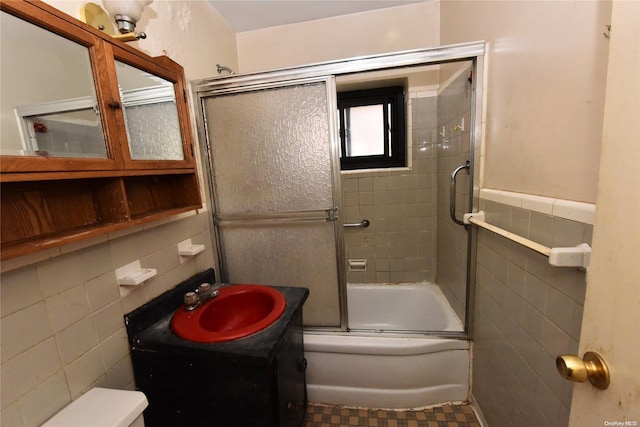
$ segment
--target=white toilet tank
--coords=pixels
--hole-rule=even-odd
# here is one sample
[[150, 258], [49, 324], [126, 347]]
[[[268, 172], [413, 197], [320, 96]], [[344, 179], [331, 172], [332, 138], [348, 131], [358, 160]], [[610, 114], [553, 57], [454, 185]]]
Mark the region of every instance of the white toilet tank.
[[142, 414], [144, 409], [149, 405], [147, 399], [143, 392], [100, 388], [93, 388], [63, 409], [46, 422], [42, 427], [144, 427], [144, 422]]

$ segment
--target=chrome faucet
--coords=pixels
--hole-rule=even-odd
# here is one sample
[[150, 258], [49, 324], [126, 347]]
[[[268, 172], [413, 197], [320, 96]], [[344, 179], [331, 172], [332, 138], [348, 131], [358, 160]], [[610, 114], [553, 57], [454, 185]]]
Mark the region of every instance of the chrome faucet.
[[184, 296], [183, 301], [184, 299], [185, 309], [187, 311], [193, 311], [206, 301], [211, 298], [215, 298], [219, 293], [219, 289], [213, 289], [211, 283], [201, 283], [195, 291], [187, 292]]

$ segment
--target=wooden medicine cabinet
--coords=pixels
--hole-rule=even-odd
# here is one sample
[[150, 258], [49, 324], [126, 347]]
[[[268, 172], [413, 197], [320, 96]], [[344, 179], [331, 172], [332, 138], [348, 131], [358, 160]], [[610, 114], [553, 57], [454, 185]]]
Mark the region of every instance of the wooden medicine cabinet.
[[0, 1], [0, 37], [3, 41], [0, 63], [1, 107], [0, 128], [1, 260], [8, 259], [188, 211], [201, 207], [183, 68], [165, 56], [151, 57], [37, 0]]

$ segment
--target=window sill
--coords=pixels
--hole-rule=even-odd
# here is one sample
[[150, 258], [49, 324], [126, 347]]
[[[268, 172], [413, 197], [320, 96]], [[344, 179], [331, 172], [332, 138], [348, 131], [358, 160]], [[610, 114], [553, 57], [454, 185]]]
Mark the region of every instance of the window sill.
[[377, 168], [363, 169], [345, 170], [341, 170], [341, 174], [348, 175], [352, 174], [369, 173], [378, 173], [399, 172], [412, 171], [412, 167], [393, 167], [391, 168]]

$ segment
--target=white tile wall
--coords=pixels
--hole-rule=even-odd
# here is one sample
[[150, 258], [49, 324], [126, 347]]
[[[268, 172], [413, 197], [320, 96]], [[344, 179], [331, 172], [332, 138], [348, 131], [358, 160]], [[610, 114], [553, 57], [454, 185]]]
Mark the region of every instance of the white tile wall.
[[[2, 263], [2, 283], [0, 287], [2, 342], [0, 353], [1, 381], [1, 425], [15, 427], [38, 426], [60, 409], [92, 387], [99, 386], [123, 389], [133, 389], [133, 373], [123, 315], [196, 273], [214, 265], [214, 255], [211, 243], [206, 209], [199, 214], [188, 214], [150, 225], [136, 227], [86, 243], [70, 245]], [[139, 259], [146, 266], [157, 268], [159, 274], [143, 286], [121, 299], [114, 269]], [[206, 247], [206, 251], [182, 264], [178, 262], [177, 243], [187, 238]]]

